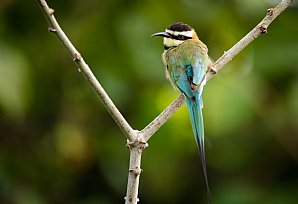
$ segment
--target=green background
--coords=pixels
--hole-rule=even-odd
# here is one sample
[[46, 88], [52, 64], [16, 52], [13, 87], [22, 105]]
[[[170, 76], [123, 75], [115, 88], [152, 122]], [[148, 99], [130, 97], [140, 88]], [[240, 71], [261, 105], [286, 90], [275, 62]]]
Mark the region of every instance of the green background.
[[[68, 204], [123, 203], [126, 192], [129, 153], [125, 138], [96, 95], [72, 61], [70, 56], [55, 36], [47, 31], [48, 25], [36, 1], [0, 0], [0, 204]], [[298, 6], [297, 1], [276, 19], [266, 33], [252, 43], [208, 82], [203, 91], [207, 165], [213, 203], [235, 204], [266, 203], [279, 204], [296, 203], [298, 199]], [[208, 45], [210, 57], [215, 60], [251, 30], [266, 15], [266, 10], [280, 2], [272, 0], [183, 0], [178, 1], [138, 0], [73, 0], [55, 1], [47, 1], [55, 11], [55, 15], [63, 29], [84, 58], [111, 98], [134, 129], [140, 130], [150, 122], [178, 96], [179, 92], [173, 90], [165, 77], [161, 56], [163, 49], [161, 38], [151, 38], [151, 34], [161, 31], [173, 22], [182, 21], [195, 28], [201, 40]], [[142, 159], [142, 171], [139, 195], [142, 204], [163, 203], [206, 203], [206, 190], [201, 169], [199, 156], [191, 128], [186, 107], [183, 106], [151, 139]]]

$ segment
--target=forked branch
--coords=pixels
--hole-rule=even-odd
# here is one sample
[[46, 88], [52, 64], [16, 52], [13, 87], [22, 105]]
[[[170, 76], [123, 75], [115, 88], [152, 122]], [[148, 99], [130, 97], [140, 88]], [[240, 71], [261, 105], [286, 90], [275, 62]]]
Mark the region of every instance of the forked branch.
[[[86, 63], [81, 55], [76, 49], [67, 37], [59, 25], [54, 16], [54, 10], [48, 6], [45, 0], [37, 0], [37, 1], [46, 17], [49, 23], [49, 31], [55, 33], [59, 40], [60, 40], [72, 57], [75, 63], [85, 76], [113, 118], [127, 138], [128, 142], [127, 146], [130, 148], [130, 160], [128, 180], [127, 189], [127, 193], [125, 199], [125, 204], [136, 204], [138, 201], [138, 193], [139, 179], [141, 172], [141, 157], [143, 149], [147, 147], [147, 142], [150, 138], [185, 102], [184, 96], [181, 95], [169, 105], [166, 109], [141, 131], [135, 130], [131, 127], [122, 115], [110, 98], [94, 75], [89, 67]], [[242, 50], [254, 40], [262, 34], [267, 32], [268, 27], [278, 15], [282, 13], [294, 0], [283, 0], [274, 8], [267, 9], [267, 14], [261, 22], [245, 36], [231, 48], [227, 51], [213, 64], [209, 68], [207, 75], [207, 81], [226, 64], [230, 61]]]

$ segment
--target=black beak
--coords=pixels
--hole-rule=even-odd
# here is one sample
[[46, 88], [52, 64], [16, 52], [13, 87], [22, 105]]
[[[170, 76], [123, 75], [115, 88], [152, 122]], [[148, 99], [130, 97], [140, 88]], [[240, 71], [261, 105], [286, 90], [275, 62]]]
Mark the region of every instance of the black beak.
[[157, 36], [159, 36], [169, 38], [171, 37], [169, 33], [165, 32], [159, 32], [151, 35], [152, 37]]

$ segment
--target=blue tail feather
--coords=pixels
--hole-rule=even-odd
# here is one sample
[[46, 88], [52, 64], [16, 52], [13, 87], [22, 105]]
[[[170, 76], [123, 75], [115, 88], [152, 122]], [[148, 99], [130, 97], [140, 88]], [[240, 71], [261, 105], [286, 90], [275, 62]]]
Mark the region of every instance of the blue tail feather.
[[203, 105], [202, 99], [199, 93], [197, 91], [195, 95], [193, 98], [185, 97], [186, 99], [187, 106], [190, 114], [191, 124], [193, 131], [198, 147], [200, 154], [202, 167], [206, 185], [207, 189], [208, 199], [209, 202], [211, 197], [207, 176], [207, 173], [205, 156], [204, 141], [204, 128], [202, 111]]

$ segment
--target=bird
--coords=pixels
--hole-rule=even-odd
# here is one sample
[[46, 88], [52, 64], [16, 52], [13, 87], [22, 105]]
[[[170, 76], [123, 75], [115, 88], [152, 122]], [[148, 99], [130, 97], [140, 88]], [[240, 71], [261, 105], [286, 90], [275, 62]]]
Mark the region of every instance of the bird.
[[208, 67], [211, 63], [211, 60], [208, 55], [208, 47], [201, 41], [193, 28], [187, 24], [180, 22], [176, 22], [167, 27], [164, 32], [160, 32], [150, 35], [153, 36], [159, 36], [163, 38], [164, 51], [162, 55], [162, 59], [166, 69], [166, 76], [174, 88], [179, 90], [185, 97], [187, 107], [189, 112], [193, 133], [199, 150], [203, 174], [206, 185], [208, 200], [209, 204], [211, 197], [207, 175], [204, 141], [204, 129], [202, 109], [203, 107], [202, 94], [204, 86], [206, 83], [206, 75]]

